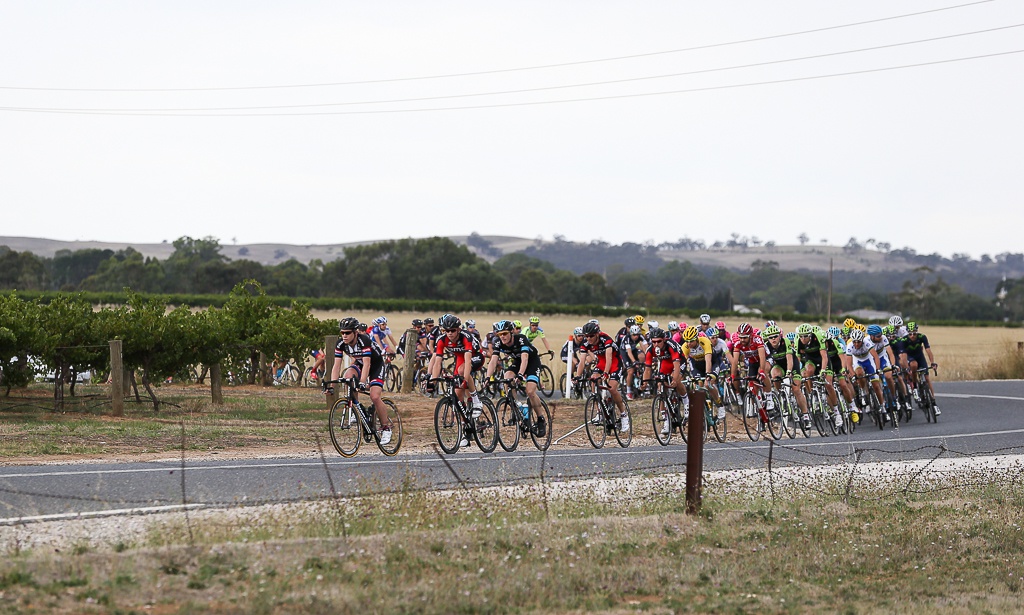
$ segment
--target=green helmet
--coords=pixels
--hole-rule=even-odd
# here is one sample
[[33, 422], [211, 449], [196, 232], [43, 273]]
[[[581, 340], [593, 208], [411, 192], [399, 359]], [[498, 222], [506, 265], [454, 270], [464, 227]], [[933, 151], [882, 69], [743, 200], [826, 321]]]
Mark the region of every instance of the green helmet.
[[808, 336], [813, 333], [813, 329], [811, 325], [807, 323], [802, 323], [804, 324], [799, 325], [796, 332], [800, 336]]
[[906, 323], [906, 327], [908, 331], [909, 332], [917, 332], [918, 330], [918, 325], [915, 321], [911, 321]]
[[775, 325], [769, 325], [763, 332], [765, 337], [772, 337], [781, 334], [779, 327]]

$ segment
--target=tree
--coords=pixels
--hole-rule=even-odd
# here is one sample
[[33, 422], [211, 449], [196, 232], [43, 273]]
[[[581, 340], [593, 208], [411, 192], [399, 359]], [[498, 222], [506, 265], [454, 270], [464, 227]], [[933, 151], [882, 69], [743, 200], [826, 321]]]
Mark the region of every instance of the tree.
[[555, 298], [555, 289], [546, 273], [538, 269], [530, 269], [522, 272], [510, 293], [516, 300], [540, 303], [553, 302]]
[[29, 357], [38, 346], [41, 331], [38, 325], [39, 317], [37, 304], [23, 301], [13, 292], [6, 295], [0, 295], [0, 386], [5, 387], [5, 396], [9, 394], [12, 387], [24, 387], [33, 380], [35, 375], [34, 367], [29, 363]]
[[802, 232], [797, 238], [801, 246], [805, 245], [809, 242], [809, 237], [807, 233], [806, 232]]

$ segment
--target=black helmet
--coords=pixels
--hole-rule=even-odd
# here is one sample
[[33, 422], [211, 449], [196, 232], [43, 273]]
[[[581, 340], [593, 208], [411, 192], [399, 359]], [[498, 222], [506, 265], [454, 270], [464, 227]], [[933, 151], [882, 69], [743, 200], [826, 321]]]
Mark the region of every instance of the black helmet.
[[625, 319], [624, 322], [625, 327], [630, 327], [635, 324], [636, 324], [636, 321], [634, 317], [630, 316]]
[[512, 322], [508, 320], [502, 320], [495, 323], [495, 331], [502, 332], [500, 331], [514, 332], [514, 326]]
[[413, 327], [419, 327], [423, 325], [424, 324], [423, 320], [416, 318], [418, 319], [413, 319], [411, 323]]
[[584, 335], [592, 335], [600, 332], [600, 327], [597, 323], [587, 322], [583, 327], [583, 331]]
[[426, 317], [423, 321], [425, 325], [433, 325], [434, 323], [434, 319], [430, 317]]
[[655, 327], [649, 331], [649, 335], [651, 339], [662, 339], [666, 338], [666, 333], [663, 329]]
[[451, 314], [444, 314], [439, 320], [438, 325], [443, 329], [455, 329], [461, 327], [461, 320], [457, 317]]
[[360, 321], [357, 325], [357, 330], [361, 332], [366, 332], [368, 328], [368, 324], [361, 322]]
[[356, 330], [359, 324], [358, 319], [351, 317], [342, 318], [339, 322], [339, 331], [352, 331]]

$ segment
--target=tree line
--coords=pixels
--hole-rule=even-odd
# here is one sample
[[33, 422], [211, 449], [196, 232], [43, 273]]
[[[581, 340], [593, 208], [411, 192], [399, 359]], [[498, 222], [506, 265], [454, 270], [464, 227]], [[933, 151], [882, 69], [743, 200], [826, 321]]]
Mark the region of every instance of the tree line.
[[[649, 309], [728, 312], [738, 303], [770, 312], [825, 313], [829, 304], [827, 277], [806, 271], [782, 271], [773, 260], [757, 260], [745, 271], [695, 265], [685, 261], [664, 261], [656, 255], [660, 246], [624, 243], [616, 247], [601, 241], [582, 244], [560, 241], [501, 256], [492, 263], [477, 254], [497, 255], [491, 244], [475, 233], [464, 246], [445, 238], [405, 239], [348, 247], [338, 260], [303, 264], [293, 259], [271, 266], [244, 259], [227, 260], [217, 239], [182, 237], [173, 242], [174, 252], [165, 260], [142, 256], [136, 249], [60, 251], [52, 259], [0, 247], [0, 289], [119, 292], [126, 288], [139, 293], [180, 294], [227, 294], [240, 280], [256, 280], [268, 295], [302, 298], [344, 298], [549, 304], [572, 306], [641, 306]], [[831, 300], [832, 313], [864, 308], [899, 312], [921, 318], [972, 320], [997, 320], [1012, 314], [995, 296], [996, 281], [980, 281], [988, 287], [988, 296], [966, 291], [962, 285], [943, 278], [934, 268], [923, 264], [911, 273], [890, 271], [871, 273], [836, 272]], [[999, 264], [1016, 265], [1018, 255], [998, 255]], [[671, 245], [695, 249], [700, 243], [684, 239]], [[969, 277], [977, 285], [981, 276], [975, 271]]]

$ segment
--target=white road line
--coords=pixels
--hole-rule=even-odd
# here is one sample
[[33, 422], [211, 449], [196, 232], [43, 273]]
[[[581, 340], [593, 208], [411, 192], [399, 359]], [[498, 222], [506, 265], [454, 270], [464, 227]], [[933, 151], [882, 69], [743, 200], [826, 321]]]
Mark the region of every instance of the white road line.
[[968, 394], [946, 393], [937, 393], [935, 397], [944, 397], [962, 399], [978, 398], [991, 399], [996, 399], [1018, 401], [1024, 401], [1024, 398], [1020, 397], [990, 395]]
[[0, 518], [0, 526], [6, 526], [45, 521], [58, 521], [93, 518], [112, 516], [154, 514], [158, 513], [182, 511], [189, 509], [202, 508], [206, 505], [198, 504], [189, 504], [187, 505], [174, 505], [119, 509], [112, 509], [74, 513], [67, 513], [21, 517]]

